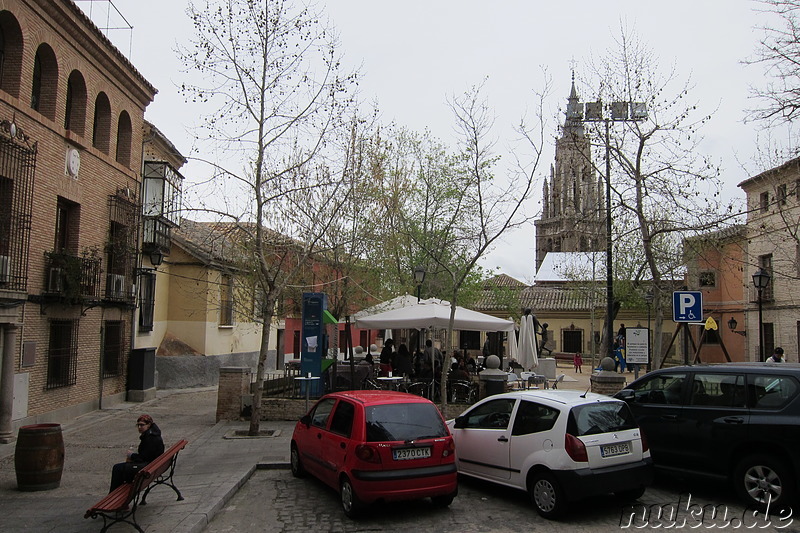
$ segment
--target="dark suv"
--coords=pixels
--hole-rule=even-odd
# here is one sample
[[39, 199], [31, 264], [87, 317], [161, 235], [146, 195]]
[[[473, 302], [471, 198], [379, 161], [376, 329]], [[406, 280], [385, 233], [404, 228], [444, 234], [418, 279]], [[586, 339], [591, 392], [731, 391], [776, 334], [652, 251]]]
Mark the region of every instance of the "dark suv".
[[737, 493], [749, 504], [761, 507], [790, 505], [797, 492], [800, 475], [800, 456], [797, 452], [800, 433], [800, 365], [787, 363], [727, 363], [666, 368], [650, 372], [615, 395], [629, 404], [649, 443], [654, 464], [660, 468], [730, 479]]

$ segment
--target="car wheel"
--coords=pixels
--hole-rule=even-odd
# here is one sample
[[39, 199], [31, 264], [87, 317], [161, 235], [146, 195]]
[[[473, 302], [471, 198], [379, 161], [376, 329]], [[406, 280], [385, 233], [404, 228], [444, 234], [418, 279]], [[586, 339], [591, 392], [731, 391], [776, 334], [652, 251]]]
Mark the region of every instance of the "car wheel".
[[789, 470], [783, 462], [762, 454], [750, 456], [741, 461], [735, 471], [735, 488], [740, 497], [749, 505], [753, 505], [760, 508], [764, 508], [768, 505], [772, 508], [780, 508], [791, 500], [793, 492], [793, 481]]
[[358, 499], [351, 482], [348, 477], [343, 477], [340, 484], [340, 499], [342, 508], [346, 516], [353, 519], [359, 515], [362, 506]]
[[545, 472], [534, 474], [531, 484], [529, 486], [529, 492], [531, 500], [537, 511], [541, 516], [550, 519], [556, 518], [562, 514], [567, 508], [567, 503], [562, 490], [552, 474]]
[[620, 500], [625, 502], [630, 501], [637, 500], [645, 493], [646, 487], [643, 486], [638, 488], [615, 492], [614, 494], [616, 498]]
[[291, 448], [290, 457], [290, 461], [291, 471], [294, 477], [300, 478], [305, 476], [305, 470], [302, 464], [300, 457], [299, 451], [296, 444], [292, 443]]
[[448, 494], [450, 495], [436, 496], [431, 498], [434, 506], [442, 508], [448, 507], [454, 500], [455, 494]]

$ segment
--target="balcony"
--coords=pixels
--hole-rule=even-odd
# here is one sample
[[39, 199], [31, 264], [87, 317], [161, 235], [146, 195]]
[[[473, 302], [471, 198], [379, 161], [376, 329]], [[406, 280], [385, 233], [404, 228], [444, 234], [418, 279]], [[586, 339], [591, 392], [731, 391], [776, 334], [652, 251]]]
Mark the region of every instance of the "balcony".
[[144, 217], [143, 229], [142, 250], [145, 255], [154, 252], [160, 252], [164, 255], [169, 255], [171, 243], [171, 229], [178, 226], [180, 222], [181, 198], [181, 185], [183, 178], [174, 168], [167, 163], [159, 161], [145, 161], [143, 168], [143, 194], [142, 213]]
[[44, 288], [41, 295], [47, 299], [54, 299], [73, 304], [80, 304], [99, 298], [101, 275], [101, 260], [89, 254], [79, 256], [63, 253], [50, 252], [46, 254]]

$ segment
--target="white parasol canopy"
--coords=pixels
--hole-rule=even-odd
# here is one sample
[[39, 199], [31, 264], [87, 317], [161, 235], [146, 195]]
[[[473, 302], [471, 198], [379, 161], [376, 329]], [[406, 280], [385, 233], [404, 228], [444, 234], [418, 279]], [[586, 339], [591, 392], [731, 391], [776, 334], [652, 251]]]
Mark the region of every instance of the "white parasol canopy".
[[[418, 329], [431, 327], [443, 329], [449, 327], [450, 311], [450, 302], [436, 299], [427, 299], [404, 307], [367, 316], [355, 317], [356, 327], [362, 329]], [[514, 322], [464, 308], [460, 306], [456, 308], [454, 329], [458, 330], [479, 331], [514, 331]]]

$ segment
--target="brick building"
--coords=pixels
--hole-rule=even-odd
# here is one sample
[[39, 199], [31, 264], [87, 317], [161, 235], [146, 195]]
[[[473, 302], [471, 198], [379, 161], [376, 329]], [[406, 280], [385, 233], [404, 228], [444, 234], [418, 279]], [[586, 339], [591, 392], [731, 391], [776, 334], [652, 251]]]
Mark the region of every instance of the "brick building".
[[0, 0], [0, 352], [2, 356], [0, 391], [0, 439], [11, 440], [15, 427], [26, 423], [56, 421], [94, 409], [108, 402], [125, 399], [127, 358], [130, 351], [138, 255], [143, 122], [145, 109], [157, 92], [71, 0]]

